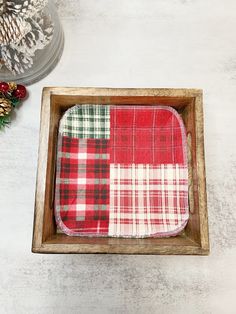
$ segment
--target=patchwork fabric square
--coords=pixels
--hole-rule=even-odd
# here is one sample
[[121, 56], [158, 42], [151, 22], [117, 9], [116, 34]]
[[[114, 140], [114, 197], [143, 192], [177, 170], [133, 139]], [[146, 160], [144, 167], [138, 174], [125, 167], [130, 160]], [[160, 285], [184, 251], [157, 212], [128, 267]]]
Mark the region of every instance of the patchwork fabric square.
[[110, 138], [110, 125], [109, 106], [99, 105], [79, 105], [73, 107], [67, 111], [64, 117], [63, 122], [63, 127], [61, 127], [61, 131], [63, 135], [66, 135], [71, 137], [82, 138], [106, 138], [106, 139]]
[[187, 223], [189, 214], [188, 209], [188, 178], [185, 129], [181, 118], [174, 109], [164, 106], [125, 106], [93, 105], [77, 105], [66, 111], [60, 123], [58, 139], [55, 202], [55, 217], [59, 228], [68, 235], [89, 236], [134, 237], [155, 237], [172, 236], [181, 232]]
[[118, 237], [124, 235], [132, 237], [140, 237], [156, 235], [161, 236], [166, 236], [171, 235], [174, 229], [176, 233], [183, 228], [183, 226], [188, 218], [188, 214], [186, 210], [187, 202], [187, 171], [186, 167], [172, 164], [163, 165], [137, 164], [127, 165], [115, 164], [111, 164], [110, 173], [110, 202], [109, 235]]
[[121, 106], [115, 106], [110, 109], [111, 129], [111, 163], [122, 163], [126, 164], [139, 163], [157, 164], [180, 163], [184, 163], [184, 154], [183, 149], [185, 144], [183, 141], [184, 133], [184, 127], [182, 122], [173, 109], [169, 108], [162, 108], [155, 106], [150, 107], [136, 106], [131, 107]]

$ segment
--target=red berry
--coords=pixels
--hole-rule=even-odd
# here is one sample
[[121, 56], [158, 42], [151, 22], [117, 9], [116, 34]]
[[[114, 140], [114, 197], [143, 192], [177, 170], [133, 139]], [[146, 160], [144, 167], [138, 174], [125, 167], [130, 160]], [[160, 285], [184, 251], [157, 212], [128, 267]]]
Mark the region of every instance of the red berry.
[[17, 85], [17, 87], [13, 92], [13, 94], [16, 98], [21, 99], [25, 98], [26, 96], [26, 92], [27, 94], [25, 86], [21, 85]]
[[8, 83], [4, 82], [0, 82], [0, 91], [4, 93], [7, 93], [9, 91], [9, 87]]

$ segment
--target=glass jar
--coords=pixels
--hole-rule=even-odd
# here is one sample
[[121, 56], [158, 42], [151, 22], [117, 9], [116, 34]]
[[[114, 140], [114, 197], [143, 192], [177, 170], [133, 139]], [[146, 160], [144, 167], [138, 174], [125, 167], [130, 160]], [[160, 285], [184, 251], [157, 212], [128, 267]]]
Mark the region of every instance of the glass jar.
[[64, 43], [64, 37], [60, 21], [58, 16], [56, 7], [53, 0], [29, 0], [25, 1], [19, 0], [0, 0], [0, 81], [13, 81], [28, 85], [36, 82], [44, 77], [51, 72], [58, 62], [62, 54]]

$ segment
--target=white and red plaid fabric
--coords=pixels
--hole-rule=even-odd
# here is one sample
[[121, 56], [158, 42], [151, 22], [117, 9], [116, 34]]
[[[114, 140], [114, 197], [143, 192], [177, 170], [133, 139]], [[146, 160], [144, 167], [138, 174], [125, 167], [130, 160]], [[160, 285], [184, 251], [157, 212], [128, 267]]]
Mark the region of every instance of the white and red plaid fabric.
[[109, 235], [114, 236], [128, 236], [132, 237], [157, 236], [167, 236], [172, 234], [173, 229], [177, 232], [181, 229], [187, 220], [189, 214], [186, 212], [187, 200], [187, 168], [184, 166], [169, 164], [164, 165], [136, 164], [129, 165], [111, 164], [110, 169], [110, 202], [109, 225]]
[[186, 136], [183, 123], [177, 112], [173, 108], [162, 106], [120, 106], [78, 105], [67, 111], [60, 124], [57, 163], [55, 206], [55, 213], [56, 221], [61, 230], [69, 235], [80, 235], [124, 237], [159, 237], [176, 235], [184, 228], [188, 220], [188, 178], [186, 146]]

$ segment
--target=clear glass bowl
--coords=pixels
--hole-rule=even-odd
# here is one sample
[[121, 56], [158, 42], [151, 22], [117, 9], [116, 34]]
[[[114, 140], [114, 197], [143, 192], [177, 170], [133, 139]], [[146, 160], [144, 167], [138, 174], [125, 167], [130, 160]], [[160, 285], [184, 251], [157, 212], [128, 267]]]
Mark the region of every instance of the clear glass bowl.
[[[1, 60], [3, 64], [0, 70], [0, 81], [12, 81], [19, 82], [25, 85], [29, 85], [34, 83], [38, 81], [50, 73], [54, 68], [57, 64], [61, 57], [64, 45], [64, 37], [63, 32], [60, 21], [58, 15], [56, 7], [53, 0], [49, 0], [47, 4], [42, 9], [42, 10], [35, 15], [31, 17], [31, 22], [32, 28], [36, 25], [37, 27], [37, 19], [41, 18], [42, 23], [41, 28], [46, 31], [51, 28], [50, 39], [45, 46], [40, 41], [40, 36], [37, 32], [30, 38], [38, 39], [37, 44], [33, 47], [32, 51], [35, 50], [30, 61], [28, 63], [25, 60], [21, 62], [24, 67], [26, 62], [26, 67], [23, 73], [18, 71], [14, 73], [6, 67], [3, 61]], [[19, 51], [18, 57], [22, 56], [22, 54], [27, 47], [21, 47], [21, 51]], [[1, 50], [3, 46], [0, 44], [0, 60], [1, 58]], [[9, 49], [8, 45], [4, 45], [4, 49]], [[16, 49], [16, 56], [18, 52]], [[25, 50], [27, 55], [28, 51]], [[12, 58], [12, 59], [14, 63], [14, 58]]]

